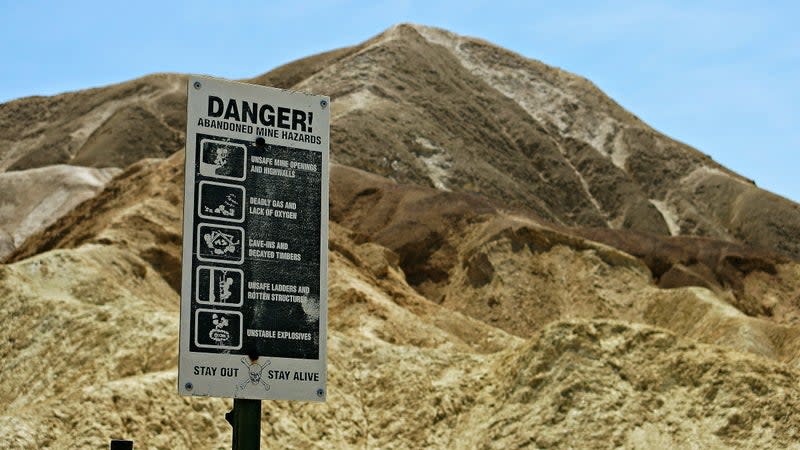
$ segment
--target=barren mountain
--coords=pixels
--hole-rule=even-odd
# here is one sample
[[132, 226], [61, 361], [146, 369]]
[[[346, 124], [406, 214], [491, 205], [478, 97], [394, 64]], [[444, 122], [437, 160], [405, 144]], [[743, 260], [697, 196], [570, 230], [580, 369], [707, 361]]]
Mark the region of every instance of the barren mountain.
[[166, 157], [183, 146], [182, 136], [185, 131], [185, 76], [161, 74], [149, 76], [113, 86], [63, 94], [52, 97], [30, 97], [16, 100], [0, 105], [0, 170], [21, 170], [56, 164], [71, 164], [95, 167], [124, 167], [145, 157]]
[[[262, 443], [270, 448], [800, 448], [800, 263], [800, 206], [762, 190], [693, 149], [657, 133], [584, 79], [477, 40], [427, 27], [401, 24], [362, 44], [296, 61], [249, 81], [331, 95], [333, 111], [329, 263], [329, 398], [326, 404], [263, 402]], [[178, 397], [176, 387], [183, 155], [180, 147], [185, 91], [182, 75], [157, 75], [118, 85], [52, 97], [22, 99], [0, 106], [0, 167], [4, 167], [6, 232], [19, 237], [34, 220], [46, 228], [29, 236], [0, 267], [0, 313], [7, 323], [0, 330], [0, 443], [7, 448], [104, 448], [111, 437], [135, 438], [137, 448], [225, 448], [231, 432], [223, 417], [231, 401]], [[30, 208], [27, 198], [10, 201], [24, 191], [46, 206], [69, 190], [61, 185], [45, 186], [28, 173], [65, 170], [63, 164], [125, 168], [109, 181], [97, 175], [104, 189], [76, 206]], [[85, 180], [87, 168], [77, 167], [68, 173]]]
[[[503, 204], [531, 210], [549, 221], [560, 224], [635, 230], [668, 235], [697, 235], [744, 243], [800, 258], [800, 206], [756, 187], [751, 181], [724, 168], [699, 151], [660, 134], [614, 102], [588, 80], [476, 39], [459, 36], [436, 28], [400, 24], [363, 44], [306, 58], [245, 81], [312, 92], [324, 92], [334, 100], [331, 152], [335, 161], [400, 181], [427, 185], [441, 189], [479, 193]], [[123, 167], [145, 157], [163, 157], [182, 147], [182, 134], [185, 128], [185, 76], [161, 74], [107, 87], [49, 97], [33, 97], [0, 104], [0, 168], [15, 170], [64, 163], [102, 167]]]
[[295, 85], [294, 89], [327, 92], [335, 100], [333, 150], [336, 161], [405, 182], [479, 193], [503, 203], [532, 210], [547, 220], [567, 225], [599, 226], [668, 234], [703, 235], [777, 250], [796, 258], [800, 256], [800, 206], [755, 187], [750, 181], [723, 168], [702, 153], [658, 133], [615, 103], [587, 80], [480, 41], [433, 28], [400, 25], [361, 45], [339, 60]]

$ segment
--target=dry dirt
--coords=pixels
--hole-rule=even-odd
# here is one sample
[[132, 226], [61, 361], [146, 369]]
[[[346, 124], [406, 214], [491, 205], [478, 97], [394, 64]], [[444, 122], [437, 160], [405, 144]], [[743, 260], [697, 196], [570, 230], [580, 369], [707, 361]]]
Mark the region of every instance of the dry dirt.
[[[263, 448], [753, 448], [800, 449], [800, 206], [761, 190], [693, 149], [658, 134], [582, 78], [476, 40], [425, 27], [401, 24], [362, 44], [298, 60], [250, 81], [329, 94], [333, 99], [333, 166], [331, 171], [329, 269], [329, 399], [326, 404], [263, 402], [262, 439]], [[26, 237], [0, 266], [0, 448], [105, 448], [112, 437], [135, 439], [137, 448], [208, 449], [229, 448], [230, 430], [223, 417], [231, 401], [179, 397], [176, 386], [183, 166], [182, 138], [185, 78], [179, 75], [156, 75], [113, 86], [46, 98], [28, 98], [0, 105], [0, 160], [5, 234]], [[63, 192], [100, 192], [79, 204], [25, 209], [34, 202], [51, 206]], [[125, 167], [103, 171], [73, 166], [51, 186], [44, 181], [65, 171], [64, 163], [93, 167]]]

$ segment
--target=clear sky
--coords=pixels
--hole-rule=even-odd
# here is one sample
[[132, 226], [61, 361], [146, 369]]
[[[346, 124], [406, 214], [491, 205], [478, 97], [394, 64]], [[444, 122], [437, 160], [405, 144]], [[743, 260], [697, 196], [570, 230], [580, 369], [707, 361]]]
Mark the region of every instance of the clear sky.
[[57, 2], [0, 0], [0, 56], [0, 102], [29, 95], [46, 95], [115, 83], [154, 72], [200, 73], [229, 78], [253, 77], [286, 62], [325, 50], [356, 44], [401, 21], [442, 27], [461, 34], [482, 38], [521, 54], [589, 78], [615, 100], [655, 128], [706, 153], [719, 162], [773, 192], [800, 202], [800, 182], [795, 172], [800, 168], [800, 15], [800, 2], [672, 1], [581, 2], [549, 1], [274, 1], [83, 1]]

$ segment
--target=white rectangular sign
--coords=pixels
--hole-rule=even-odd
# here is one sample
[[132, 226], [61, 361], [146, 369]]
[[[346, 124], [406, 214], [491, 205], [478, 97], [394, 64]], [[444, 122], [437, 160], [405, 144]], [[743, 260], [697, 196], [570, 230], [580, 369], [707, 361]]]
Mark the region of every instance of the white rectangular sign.
[[188, 99], [180, 334], [179, 393], [189, 396], [325, 401], [326, 395], [327, 282], [329, 141], [330, 108], [327, 97], [196, 76], [188, 81]]

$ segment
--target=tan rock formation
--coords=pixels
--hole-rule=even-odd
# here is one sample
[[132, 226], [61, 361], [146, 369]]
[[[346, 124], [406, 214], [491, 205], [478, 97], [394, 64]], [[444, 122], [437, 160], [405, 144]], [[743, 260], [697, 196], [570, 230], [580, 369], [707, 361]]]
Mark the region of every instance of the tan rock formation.
[[56, 165], [29, 170], [0, 173], [0, 193], [2, 193], [2, 204], [0, 204], [0, 259], [5, 257], [23, 243], [27, 238], [51, 224], [58, 218], [103, 189], [106, 182], [121, 170], [112, 168], [98, 169], [74, 166]]

